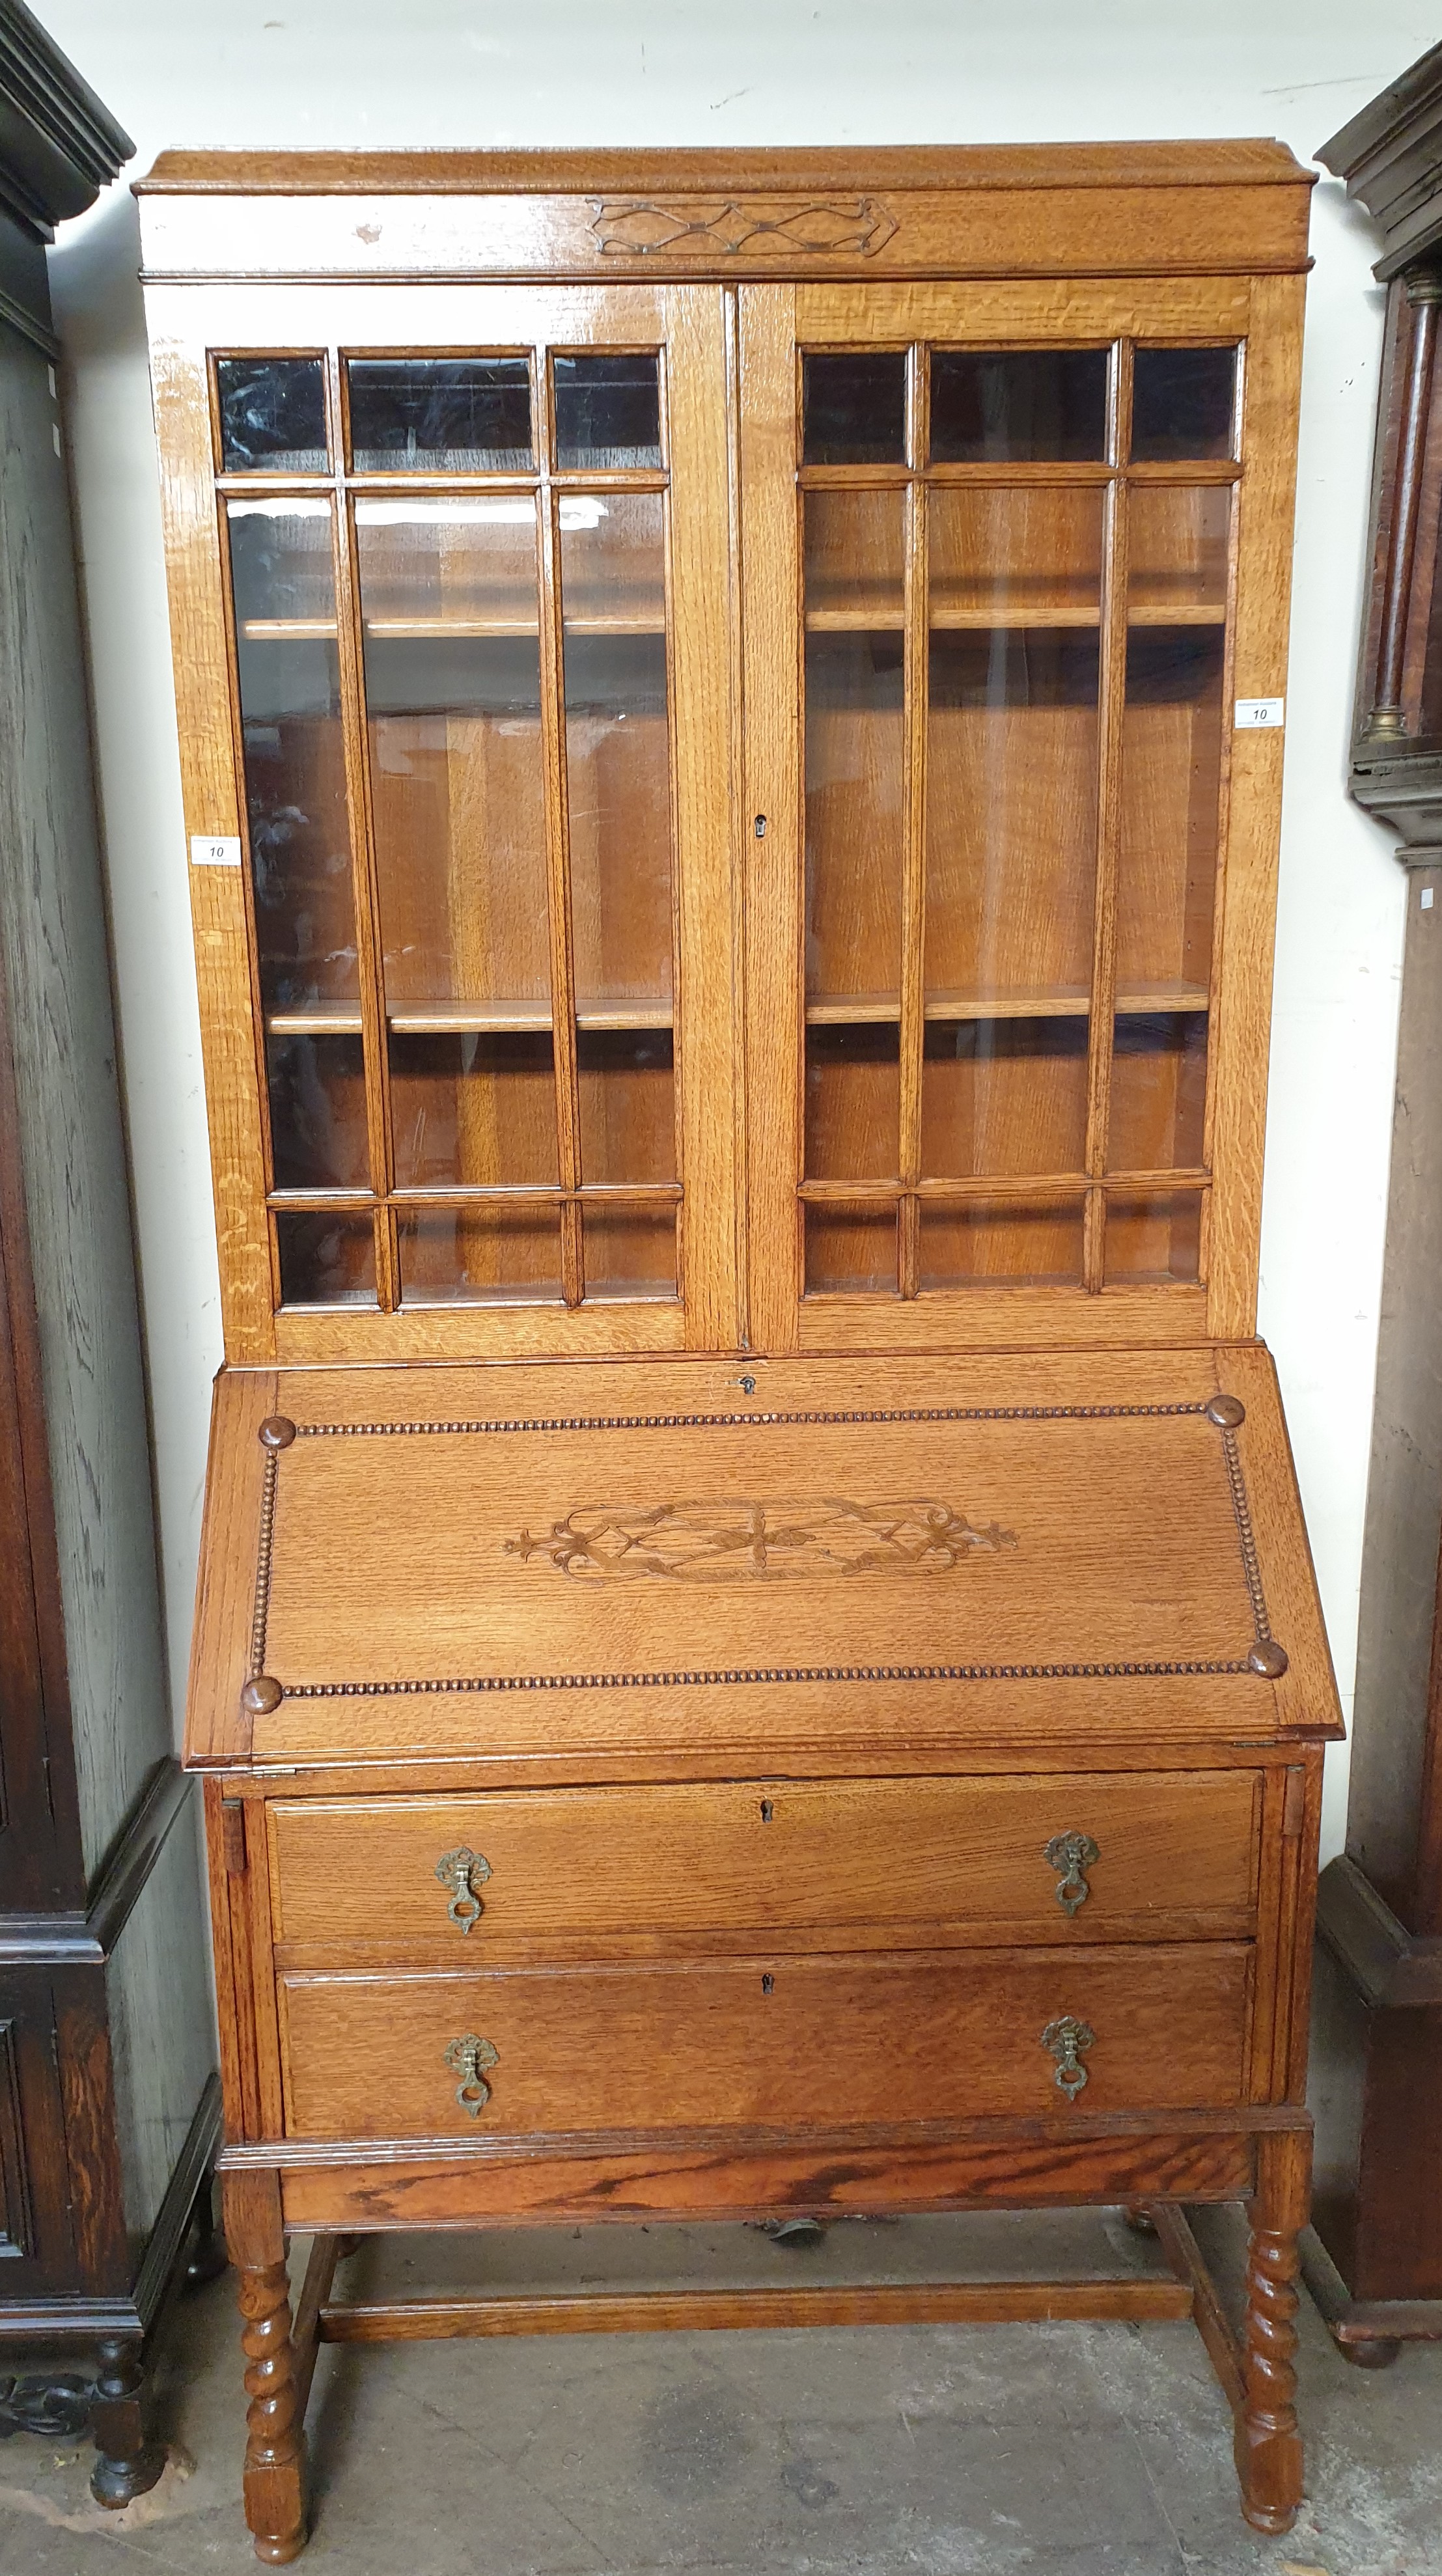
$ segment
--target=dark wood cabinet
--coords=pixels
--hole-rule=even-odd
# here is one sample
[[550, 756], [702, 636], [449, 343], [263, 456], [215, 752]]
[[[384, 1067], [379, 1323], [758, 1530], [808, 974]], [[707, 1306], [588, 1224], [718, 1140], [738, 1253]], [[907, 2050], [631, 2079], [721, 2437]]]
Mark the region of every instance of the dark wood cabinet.
[[1350, 770], [1353, 796], [1396, 836], [1396, 855], [1407, 876], [1397, 1087], [1362, 1585], [1346, 1850], [1321, 1875], [1312, 2090], [1317, 2122], [1315, 2219], [1303, 2242], [1306, 2275], [1344, 2353], [1372, 2366], [1394, 2358], [1403, 2338], [1442, 2337], [1442, 1622], [1438, 1556], [1442, 1516], [1442, 822], [1442, 374], [1437, 345], [1442, 305], [1442, 47], [1436, 47], [1322, 148], [1320, 156], [1377, 219], [1384, 247], [1375, 271], [1389, 289], [1375, 452], [1371, 577], [1361, 648]]
[[117, 2507], [152, 2483], [162, 2463], [144, 2421], [145, 2346], [209, 2187], [217, 2124], [210, 2004], [202, 1964], [194, 1804], [172, 1752], [162, 1659], [145, 1406], [77, 594], [43, 245], [55, 220], [81, 210], [131, 147], [23, 7], [5, 6], [0, 54], [0, 2353], [0, 2415], [49, 2432], [92, 2422], [99, 2452], [93, 2491]]

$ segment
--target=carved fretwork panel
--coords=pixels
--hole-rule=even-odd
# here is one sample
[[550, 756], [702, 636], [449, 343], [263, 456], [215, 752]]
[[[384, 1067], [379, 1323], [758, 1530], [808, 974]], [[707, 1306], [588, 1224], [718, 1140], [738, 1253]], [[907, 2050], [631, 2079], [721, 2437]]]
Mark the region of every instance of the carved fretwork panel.
[[799, 253], [875, 256], [898, 232], [897, 218], [869, 195], [797, 202], [794, 198], [742, 199], [607, 200], [599, 204], [591, 227], [603, 253], [647, 257], [660, 255], [775, 252], [780, 261]]

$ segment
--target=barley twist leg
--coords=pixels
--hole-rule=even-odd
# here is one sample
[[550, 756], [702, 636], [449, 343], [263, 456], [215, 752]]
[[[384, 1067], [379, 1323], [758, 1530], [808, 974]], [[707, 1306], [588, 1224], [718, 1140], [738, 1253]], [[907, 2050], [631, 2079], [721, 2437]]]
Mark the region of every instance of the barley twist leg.
[[278, 2263], [240, 2272], [238, 2297], [243, 2318], [242, 2347], [246, 2360], [244, 2383], [250, 2400], [244, 2476], [245, 2510], [258, 2558], [269, 2564], [286, 2564], [300, 2553], [306, 2541], [303, 2501], [304, 2441], [292, 2343], [288, 2277], [284, 2264]]

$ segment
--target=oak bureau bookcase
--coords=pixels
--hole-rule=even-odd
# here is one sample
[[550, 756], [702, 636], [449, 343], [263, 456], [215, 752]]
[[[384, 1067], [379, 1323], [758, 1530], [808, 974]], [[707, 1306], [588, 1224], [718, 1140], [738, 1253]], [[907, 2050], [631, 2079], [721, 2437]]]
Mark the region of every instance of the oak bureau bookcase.
[[[656, 2324], [1195, 2315], [1233, 2409], [1244, 2512], [1279, 2532], [1301, 2496], [1291, 2325], [1309, 2166], [1304, 2050], [1321, 1757], [1337, 1708], [1275, 1380], [1254, 1324], [1308, 175], [1275, 143], [859, 153], [165, 156], [141, 190], [226, 1338], [216, 1397], [186, 1757], [205, 1776], [228, 2134], [222, 2169], [251, 2391], [246, 2507], [263, 2559], [303, 2546], [303, 2412], [318, 2341]], [[1157, 2260], [1123, 2280], [346, 2303], [333, 2293], [341, 2241], [375, 2229], [1124, 2203], [1158, 2233]], [[1245, 2329], [1225, 2323], [1185, 2207], [1242, 2197], [1252, 2209]], [[283, 2259], [289, 2231], [315, 2239], [294, 2320]]]

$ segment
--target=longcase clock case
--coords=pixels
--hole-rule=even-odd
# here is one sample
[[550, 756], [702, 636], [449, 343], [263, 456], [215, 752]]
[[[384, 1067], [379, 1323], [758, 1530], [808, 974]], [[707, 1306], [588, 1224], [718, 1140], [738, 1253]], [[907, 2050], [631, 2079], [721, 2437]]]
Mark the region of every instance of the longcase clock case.
[[[1307, 177], [1278, 145], [1255, 144], [850, 155], [165, 157], [141, 191], [227, 1344], [215, 1411], [186, 1758], [205, 1776], [228, 2129], [222, 2169], [251, 2367], [247, 2510], [263, 2558], [303, 2545], [303, 2411], [317, 2341], [383, 2330], [333, 2295], [340, 2238], [385, 2227], [1126, 2201], [1157, 2229], [1154, 2271], [1101, 2285], [847, 2291], [846, 2317], [1196, 2313], [1234, 2412], [1244, 2511], [1284, 2530], [1302, 2491], [1291, 2365], [1296, 2232], [1306, 2215], [1305, 2017], [1321, 1755], [1337, 1709], [1274, 1376], [1253, 1336]], [[1240, 2196], [1253, 2204], [1245, 2333], [1224, 2327], [1184, 2206]], [[408, 2315], [406, 2331], [495, 2333], [549, 2321], [522, 2301], [449, 2298]], [[573, 2303], [564, 2325], [719, 2321], [702, 2294]], [[725, 2323], [841, 2315], [833, 2292], [726, 2300]], [[282, 2262], [288, 2230], [316, 2239], [295, 2318]]]

